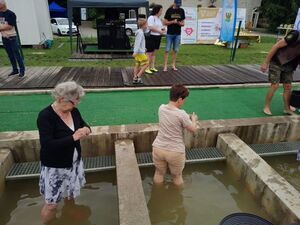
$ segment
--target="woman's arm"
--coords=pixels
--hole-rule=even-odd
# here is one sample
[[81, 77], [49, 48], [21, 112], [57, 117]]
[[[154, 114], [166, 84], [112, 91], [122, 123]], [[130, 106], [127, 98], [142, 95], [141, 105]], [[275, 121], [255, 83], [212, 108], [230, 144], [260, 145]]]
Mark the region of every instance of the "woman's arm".
[[38, 131], [39, 129], [40, 140], [41, 146], [47, 146], [47, 148], [52, 149], [66, 147], [68, 147], [74, 144], [74, 140], [72, 135], [68, 135], [68, 136], [57, 139], [58, 138], [54, 138], [55, 123], [51, 120], [51, 116], [44, 112], [39, 114], [37, 121]]

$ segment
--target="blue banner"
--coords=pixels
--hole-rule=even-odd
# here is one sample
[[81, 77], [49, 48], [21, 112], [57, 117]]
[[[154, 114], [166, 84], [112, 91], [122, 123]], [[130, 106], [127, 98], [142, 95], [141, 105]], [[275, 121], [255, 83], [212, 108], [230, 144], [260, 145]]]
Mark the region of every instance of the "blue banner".
[[222, 3], [222, 20], [221, 27], [220, 40], [226, 42], [233, 42], [234, 40], [234, 36], [236, 24], [237, 6], [237, 0], [223, 0]]

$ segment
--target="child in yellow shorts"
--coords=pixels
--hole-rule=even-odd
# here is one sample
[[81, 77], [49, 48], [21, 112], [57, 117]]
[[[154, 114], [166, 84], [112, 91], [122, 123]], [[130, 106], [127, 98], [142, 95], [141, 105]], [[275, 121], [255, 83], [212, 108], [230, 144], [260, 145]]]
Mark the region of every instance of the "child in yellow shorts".
[[148, 66], [148, 58], [146, 54], [145, 55], [146, 50], [145, 45], [145, 39], [144, 32], [147, 28], [147, 23], [146, 19], [140, 18], [138, 21], [138, 25], [139, 29], [137, 30], [135, 39], [133, 56], [135, 60], [135, 65], [133, 75], [133, 84], [143, 84], [141, 77], [145, 70]]

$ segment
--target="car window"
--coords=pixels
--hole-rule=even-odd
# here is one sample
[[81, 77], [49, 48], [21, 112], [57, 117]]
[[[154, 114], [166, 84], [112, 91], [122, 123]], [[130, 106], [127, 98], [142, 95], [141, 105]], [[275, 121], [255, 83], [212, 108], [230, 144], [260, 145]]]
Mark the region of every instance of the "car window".
[[58, 21], [57, 19], [57, 23], [60, 25], [68, 25], [69, 24], [68, 19], [59, 19]]

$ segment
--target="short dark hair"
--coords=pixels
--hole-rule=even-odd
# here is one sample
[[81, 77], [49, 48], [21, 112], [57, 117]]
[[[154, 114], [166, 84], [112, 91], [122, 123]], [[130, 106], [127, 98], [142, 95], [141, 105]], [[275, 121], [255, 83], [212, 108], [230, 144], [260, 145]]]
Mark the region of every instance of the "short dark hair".
[[189, 92], [187, 88], [184, 85], [180, 84], [175, 84], [171, 87], [170, 91], [170, 95], [169, 97], [170, 101], [176, 101], [180, 98], [184, 99], [189, 96]]
[[163, 9], [162, 5], [158, 4], [155, 4], [152, 9], [151, 14], [151, 15], [155, 15], [158, 14], [158, 13], [161, 9], [162, 7]]

